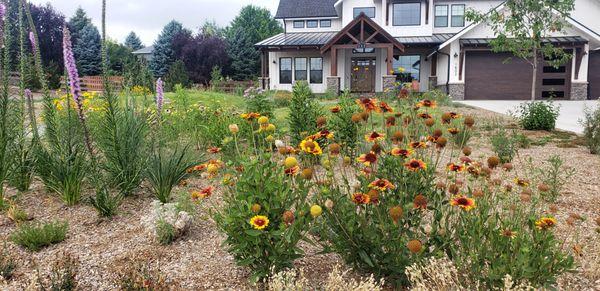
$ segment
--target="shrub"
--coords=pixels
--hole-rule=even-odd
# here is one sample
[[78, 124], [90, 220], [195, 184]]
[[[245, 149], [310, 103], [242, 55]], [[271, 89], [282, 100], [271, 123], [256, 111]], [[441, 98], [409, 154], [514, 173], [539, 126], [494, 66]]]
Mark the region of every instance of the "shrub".
[[579, 121], [584, 129], [584, 135], [585, 143], [588, 148], [592, 154], [596, 154], [600, 153], [600, 105], [595, 109], [591, 109], [586, 107], [584, 111], [584, 119]]
[[223, 209], [214, 208], [213, 216], [220, 230], [226, 235], [225, 244], [229, 253], [233, 256], [238, 265], [251, 268], [251, 281], [255, 282], [267, 276], [273, 271], [277, 272], [285, 268], [291, 267], [294, 260], [302, 256], [302, 252], [297, 246], [298, 242], [305, 237], [308, 222], [312, 219], [308, 216], [309, 208], [307, 203], [308, 189], [304, 188], [305, 181], [285, 174], [283, 169], [273, 160], [271, 155], [265, 154], [252, 160], [242, 163], [243, 171], [239, 176], [236, 183], [229, 186], [223, 193]]
[[317, 131], [317, 125], [316, 121], [319, 116], [321, 116], [320, 109], [307, 82], [302, 81], [300, 82], [296, 82], [293, 88], [293, 94], [290, 107], [289, 125], [292, 143], [296, 145], [307, 135]]
[[191, 80], [189, 79], [189, 75], [182, 60], [177, 60], [172, 64], [164, 78], [165, 84], [165, 91], [172, 92], [177, 84], [179, 84], [185, 88], [189, 88], [191, 85]]
[[292, 96], [291, 95], [288, 91], [275, 91], [273, 94], [273, 100], [275, 107], [288, 107], [291, 103]]
[[119, 106], [116, 99], [111, 96], [104, 97], [107, 101], [99, 125], [97, 139], [97, 145], [102, 152], [104, 159], [101, 166], [108, 175], [108, 180], [107, 184], [111, 187], [117, 187], [123, 196], [128, 196], [138, 187], [142, 181], [147, 158], [147, 148], [145, 142], [147, 131], [146, 117], [135, 112], [133, 106], [127, 105], [124, 108]]
[[352, 120], [353, 116], [359, 112], [358, 107], [349, 93], [345, 93], [340, 96], [338, 105], [335, 106], [330, 109], [331, 113], [331, 130], [335, 132], [334, 139], [341, 145], [344, 152], [347, 156], [353, 157], [355, 156], [359, 138], [358, 134], [359, 130], [356, 122]]
[[501, 163], [506, 163], [511, 162], [518, 152], [518, 142], [515, 131], [510, 136], [504, 128], [499, 128], [490, 138], [491, 144], [493, 150], [500, 159]]
[[210, 78], [210, 80], [211, 90], [216, 91], [224, 80], [224, 78], [222, 74], [222, 69], [218, 66], [214, 66], [211, 71]]
[[68, 225], [65, 221], [64, 223], [58, 222], [50, 222], [52, 223], [34, 224], [33, 223], [20, 225], [10, 237], [13, 242], [31, 251], [38, 251], [43, 248], [63, 241], [66, 237]]
[[495, 286], [502, 286], [506, 275], [510, 275], [516, 282], [526, 281], [536, 286], [552, 286], [555, 282], [557, 275], [572, 269], [574, 262], [572, 257], [563, 251], [561, 243], [555, 236], [552, 231], [556, 221], [553, 217], [544, 215], [538, 202], [539, 193], [533, 189], [520, 193], [521, 201], [515, 202], [511, 197], [517, 196], [519, 192], [527, 188], [527, 184], [523, 183], [518, 187], [505, 188], [503, 191], [497, 188], [483, 189], [481, 194], [467, 193], [469, 197], [478, 196], [476, 208], [469, 211], [457, 207], [447, 212], [446, 221], [456, 221], [451, 231], [444, 238], [456, 242], [448, 245], [450, 255], [461, 273], [469, 274], [474, 281], [483, 284], [486, 289], [491, 289]]
[[164, 150], [158, 149], [151, 155], [147, 170], [147, 175], [154, 193], [159, 201], [166, 203], [170, 202], [172, 189], [188, 175], [187, 170], [196, 164], [188, 155], [188, 147], [178, 148], [180, 147], [176, 147], [172, 150]]
[[550, 101], [534, 101], [521, 104], [518, 110], [518, 118], [522, 127], [527, 130], [542, 130], [551, 131], [555, 129], [555, 124], [559, 114], [560, 108]]
[[2, 251], [0, 253], [0, 277], [4, 280], [10, 280], [12, 277], [13, 273], [16, 268], [16, 263], [12, 257], [9, 254], [6, 247], [6, 241], [3, 245]]

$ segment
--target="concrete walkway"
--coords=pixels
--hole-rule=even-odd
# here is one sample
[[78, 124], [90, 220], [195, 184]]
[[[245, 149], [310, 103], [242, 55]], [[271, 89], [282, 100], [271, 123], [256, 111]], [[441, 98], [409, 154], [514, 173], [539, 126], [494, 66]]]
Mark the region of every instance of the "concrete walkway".
[[[579, 134], [583, 134], [583, 129], [579, 122], [584, 116], [584, 107], [596, 108], [596, 106], [600, 104], [598, 101], [555, 101], [555, 103], [560, 105], [560, 112], [556, 124], [556, 128], [559, 129], [572, 132]], [[527, 101], [489, 101], [455, 101], [463, 104], [484, 109], [495, 112], [505, 114], [516, 113], [520, 104]]]

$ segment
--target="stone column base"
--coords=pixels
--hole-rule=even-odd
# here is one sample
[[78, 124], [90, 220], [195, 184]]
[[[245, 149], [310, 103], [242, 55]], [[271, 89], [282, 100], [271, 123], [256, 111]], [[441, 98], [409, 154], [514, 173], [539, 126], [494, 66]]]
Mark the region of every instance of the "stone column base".
[[338, 96], [340, 93], [341, 87], [340, 89], [341, 84], [341, 80], [340, 77], [336, 76], [329, 76], [326, 78], [327, 90], [328, 92], [335, 95], [336, 96]]
[[259, 82], [259, 85], [262, 90], [269, 90], [270, 88], [270, 78], [268, 77], [260, 77], [258, 78]]
[[588, 98], [588, 83], [571, 83], [570, 96], [570, 100], [587, 100]]
[[396, 81], [396, 76], [394, 75], [385, 75], [383, 76], [382, 77], [382, 88], [384, 93], [390, 92], [394, 90], [396, 86], [395, 87]]
[[449, 92], [447, 92], [452, 98], [454, 100], [464, 100], [465, 98], [465, 85], [463, 84], [449, 84], [448, 87]]

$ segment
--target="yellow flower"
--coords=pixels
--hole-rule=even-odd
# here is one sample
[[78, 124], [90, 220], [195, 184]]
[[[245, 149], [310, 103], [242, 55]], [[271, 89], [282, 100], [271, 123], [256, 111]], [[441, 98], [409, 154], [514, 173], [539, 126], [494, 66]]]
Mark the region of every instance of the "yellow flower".
[[322, 208], [318, 205], [313, 205], [310, 209], [310, 211], [311, 215], [315, 218], [321, 215], [322, 213]]
[[267, 124], [269, 122], [269, 118], [265, 116], [260, 116], [262, 117], [258, 118], [258, 123], [261, 124]]
[[294, 167], [298, 165], [298, 162], [296, 158], [294, 157], [287, 157], [284, 162], [285, 168], [288, 169]]
[[253, 217], [252, 217], [249, 222], [252, 225], [254, 229], [261, 230], [265, 229], [268, 225], [269, 224], [269, 220], [268, 217], [261, 215], [257, 215]]
[[552, 217], [543, 217], [538, 220], [535, 223], [536, 228], [540, 229], [541, 230], [545, 230], [554, 227], [557, 223], [556, 219]]
[[471, 198], [468, 198], [464, 196], [455, 196], [449, 203], [453, 206], [457, 206], [461, 208], [466, 211], [470, 211], [472, 209], [476, 207], [475, 200]]
[[316, 141], [308, 139], [306, 139], [301, 142], [300, 146], [301, 150], [307, 153], [315, 155], [320, 155], [322, 154], [322, 150], [318, 143]]

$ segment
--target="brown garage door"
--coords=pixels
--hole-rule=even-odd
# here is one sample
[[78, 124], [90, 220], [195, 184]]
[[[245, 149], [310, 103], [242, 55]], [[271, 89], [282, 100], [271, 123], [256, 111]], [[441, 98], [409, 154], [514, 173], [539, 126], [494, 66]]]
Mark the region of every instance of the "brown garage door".
[[[531, 98], [531, 87], [532, 71], [531, 66], [527, 62], [508, 53], [495, 53], [488, 51], [467, 51], [465, 57], [465, 99], [474, 100], [527, 100]], [[569, 99], [571, 67], [570, 62], [557, 68], [540, 64], [538, 72], [537, 84], [538, 88], [537, 99], [545, 99], [551, 97], [558, 99]]]
[[465, 99], [474, 100], [525, 100], [530, 99], [532, 73], [531, 66], [523, 60], [518, 58], [512, 58], [509, 62], [505, 62], [511, 55], [508, 53], [495, 53], [487, 51], [467, 51], [465, 57]]
[[589, 64], [588, 75], [590, 99], [600, 99], [600, 51], [594, 51], [590, 53]]

